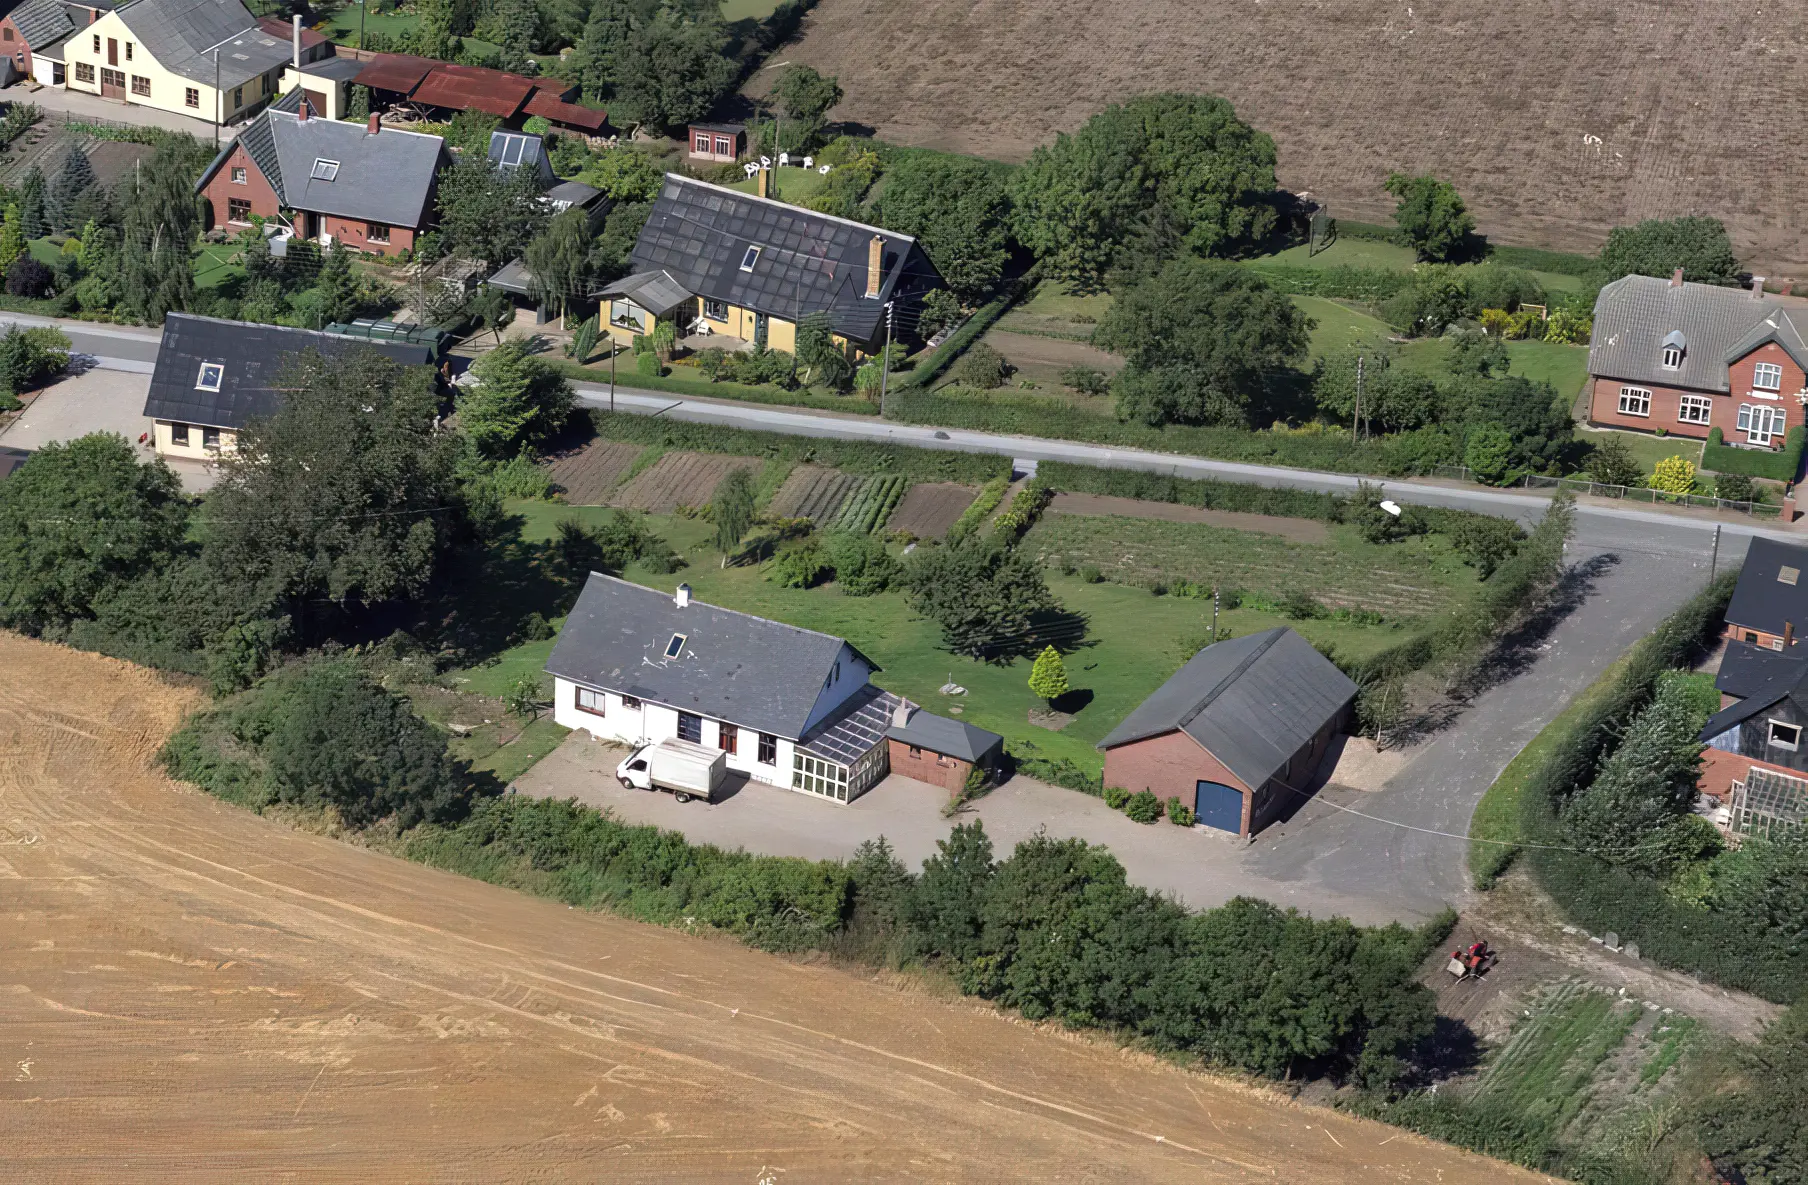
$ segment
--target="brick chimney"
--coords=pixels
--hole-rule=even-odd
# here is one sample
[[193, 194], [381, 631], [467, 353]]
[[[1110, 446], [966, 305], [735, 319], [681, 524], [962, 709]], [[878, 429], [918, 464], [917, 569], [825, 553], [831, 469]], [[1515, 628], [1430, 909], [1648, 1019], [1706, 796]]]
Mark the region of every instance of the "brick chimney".
[[1673, 270], [1669, 283], [1671, 288], [1680, 288], [1683, 283], [1684, 268], [1678, 267]]
[[881, 273], [885, 240], [882, 235], [873, 235], [869, 243], [868, 266], [868, 275], [865, 296], [870, 299], [876, 299], [880, 293], [882, 275]]
[[306, 121], [310, 116], [310, 110], [311, 104], [306, 100], [305, 93], [298, 107], [298, 121]]
[[1766, 277], [1757, 275], [1753, 275], [1751, 281], [1750, 289], [1753, 300], [1761, 300], [1764, 295], [1764, 285]]
[[298, 70], [302, 64], [302, 17], [296, 13], [292, 18], [292, 65]]
[[770, 170], [763, 167], [757, 172], [757, 195], [761, 198], [768, 198], [770, 189]]
[[367, 134], [372, 135], [377, 135], [380, 131], [380, 116], [376, 113], [371, 113], [368, 118]]

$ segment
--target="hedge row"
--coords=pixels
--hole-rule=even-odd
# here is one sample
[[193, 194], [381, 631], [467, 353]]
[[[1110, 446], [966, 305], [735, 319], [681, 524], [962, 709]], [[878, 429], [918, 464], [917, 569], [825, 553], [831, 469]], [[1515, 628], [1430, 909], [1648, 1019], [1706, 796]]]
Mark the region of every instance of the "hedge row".
[[1277, 488], [1209, 479], [1190, 479], [1137, 470], [1101, 468], [1057, 461], [1039, 463], [1038, 478], [1060, 492], [1086, 493], [1222, 510], [1339, 522], [1345, 500], [1334, 494], [1286, 488]]
[[1794, 482], [1800, 474], [1804, 447], [1808, 442], [1808, 427], [1798, 425], [1788, 431], [1783, 449], [1777, 452], [1733, 448], [1726, 445], [1720, 427], [1711, 428], [1702, 453], [1701, 467], [1712, 472], [1738, 474], [1787, 482]]
[[912, 371], [902, 377], [899, 388], [927, 388], [945, 373], [962, 354], [1003, 316], [1025, 291], [1029, 281], [1026, 276], [1010, 284], [1004, 293], [975, 312], [927, 358], [920, 361]]
[[1808, 953], [1789, 954], [1764, 928], [1737, 912], [1708, 911], [1675, 899], [1654, 881], [1570, 848], [1559, 815], [1569, 796], [1587, 784], [1633, 715], [1651, 699], [1659, 674], [1681, 665], [1720, 630], [1723, 613], [1738, 576], [1728, 572], [1682, 607], [1629, 653], [1627, 661], [1608, 676], [1612, 681], [1570, 725], [1565, 744], [1553, 747], [1528, 779], [1521, 798], [1521, 831], [1528, 863], [1537, 878], [1573, 922], [1593, 932], [1614, 931], [1659, 965], [1692, 972], [1720, 985], [1785, 1003], [1798, 999], [1808, 978]]
[[[787, 406], [793, 406], [863, 415], [878, 415], [878, 408], [865, 399], [849, 395], [831, 395], [805, 390], [786, 390], [773, 386], [761, 386], [670, 376], [648, 376], [619, 365], [614, 384], [619, 387], [688, 396]], [[607, 388], [608, 374], [572, 362], [554, 360], [554, 364], [570, 380]]]
[[1600, 263], [1595, 257], [1581, 254], [1526, 247], [1492, 245], [1489, 254], [1489, 261], [1511, 267], [1590, 279], [1600, 276]]
[[818, 464], [856, 474], [896, 474], [918, 481], [953, 481], [978, 485], [1009, 473], [1010, 461], [1006, 457], [949, 450], [920, 449], [908, 446], [828, 439], [686, 422], [629, 413], [612, 413], [598, 409], [590, 413], [597, 434], [605, 439], [683, 450], [762, 457], [767, 459]]

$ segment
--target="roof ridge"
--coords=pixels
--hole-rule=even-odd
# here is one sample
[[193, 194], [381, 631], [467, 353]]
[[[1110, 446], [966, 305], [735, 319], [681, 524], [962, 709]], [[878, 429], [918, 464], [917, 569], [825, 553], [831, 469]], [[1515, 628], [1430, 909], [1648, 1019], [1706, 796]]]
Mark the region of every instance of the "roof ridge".
[[1196, 705], [1177, 720], [1176, 729], [1183, 730], [1199, 716], [1212, 702], [1235, 682], [1287, 632], [1287, 627], [1271, 627], [1263, 641], [1222, 678]]
[[915, 237], [870, 224], [812, 210], [776, 199], [746, 193], [729, 187], [707, 182], [681, 174], [667, 172], [667, 179], [717, 192], [740, 199], [770, 205], [789, 212], [838, 223], [859, 229], [879, 232], [889, 237], [915, 244]]
[[[762, 622], [795, 632], [823, 638], [851, 646], [844, 637], [793, 625], [789, 623], [699, 600], [693, 599], [689, 604], [708, 608], [721, 612]], [[592, 570], [589, 574], [591, 578], [599, 578], [630, 588], [664, 597], [671, 596], [652, 586], [643, 585], [606, 573]]]
[[[367, 124], [351, 121], [330, 119], [323, 116], [312, 116], [306, 122], [312, 124], [325, 124], [369, 134]], [[444, 141], [444, 137], [429, 133], [424, 133], [398, 128], [385, 128], [378, 134], [392, 134]], [[270, 106], [258, 118], [274, 117], [279, 115], [287, 117], [287, 122], [298, 126], [303, 122], [296, 113]], [[289, 93], [304, 89], [298, 83]]]

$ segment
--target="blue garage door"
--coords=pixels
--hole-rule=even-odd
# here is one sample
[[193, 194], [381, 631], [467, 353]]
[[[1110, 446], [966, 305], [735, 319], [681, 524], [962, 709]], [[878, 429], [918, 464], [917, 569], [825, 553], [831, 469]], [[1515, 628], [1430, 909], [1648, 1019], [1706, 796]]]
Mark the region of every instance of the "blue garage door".
[[1196, 783], [1196, 800], [1195, 809], [1197, 821], [1211, 827], [1237, 833], [1241, 832], [1244, 797], [1239, 789], [1220, 783], [1201, 780]]

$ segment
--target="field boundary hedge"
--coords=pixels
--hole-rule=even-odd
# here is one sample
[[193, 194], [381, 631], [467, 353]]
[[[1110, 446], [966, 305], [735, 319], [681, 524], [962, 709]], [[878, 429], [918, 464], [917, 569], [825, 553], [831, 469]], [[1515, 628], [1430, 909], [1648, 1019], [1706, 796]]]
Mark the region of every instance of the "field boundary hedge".
[[[706, 398], [825, 410], [861, 415], [878, 415], [878, 408], [858, 396], [823, 395], [804, 390], [789, 391], [776, 387], [665, 376], [647, 376], [618, 365], [615, 385], [619, 387]], [[548, 359], [569, 380], [595, 386], [609, 386], [608, 376], [569, 361]]]
[[1031, 282], [1028, 274], [1011, 282], [1004, 293], [976, 311], [927, 358], [920, 361], [898, 384], [899, 391], [912, 388], [926, 388], [943, 374], [965, 351], [997, 322], [1023, 295]]
[[1121, 497], [1211, 509], [1334, 522], [1341, 521], [1345, 498], [1337, 494], [1209, 479], [1193, 479], [1138, 470], [1101, 468], [1060, 461], [1045, 461], [1038, 464], [1037, 476], [1056, 491]]
[[1808, 443], [1808, 427], [1799, 424], [1788, 431], [1783, 449], [1777, 452], [1742, 449], [1726, 446], [1721, 428], [1711, 428], [1702, 452], [1701, 467], [1713, 472], [1736, 474], [1794, 483], [1800, 474], [1804, 448]]
[[1412, 272], [1342, 265], [1328, 268], [1311, 268], [1259, 262], [1244, 265], [1248, 270], [1258, 275], [1276, 290], [1289, 295], [1300, 295], [1377, 303], [1390, 297], [1411, 286], [1413, 279]]

